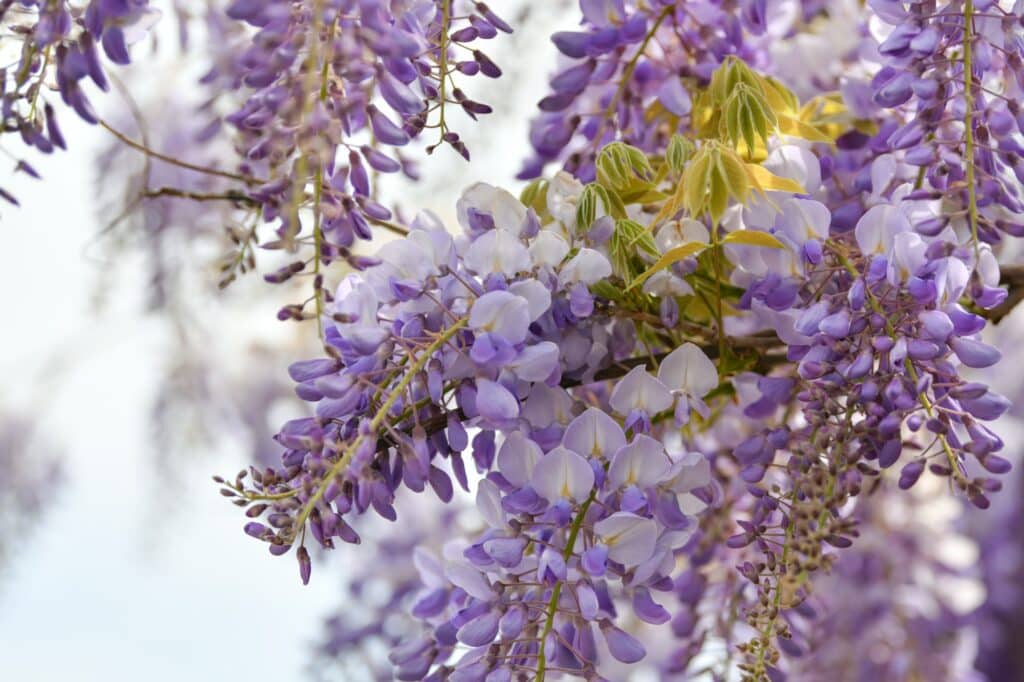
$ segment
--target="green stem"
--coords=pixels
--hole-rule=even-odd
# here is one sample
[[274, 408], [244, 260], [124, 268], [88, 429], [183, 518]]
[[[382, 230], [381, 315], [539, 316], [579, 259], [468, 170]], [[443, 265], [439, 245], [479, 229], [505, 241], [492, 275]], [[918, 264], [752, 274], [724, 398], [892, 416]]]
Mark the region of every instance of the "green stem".
[[640, 44], [636, 52], [625, 66], [618, 86], [607, 106], [602, 116], [599, 128], [593, 139], [594, 145], [600, 145], [603, 133], [618, 103], [626, 89], [640, 58], [644, 53], [648, 44], [652, 40], [658, 29], [667, 17], [674, 12], [675, 6], [671, 5], [663, 10]]
[[712, 253], [715, 276], [716, 298], [715, 304], [716, 308], [715, 312], [718, 335], [719, 358], [720, 366], [726, 359], [726, 337], [724, 327], [724, 318], [721, 283], [722, 273], [722, 262], [723, 248], [719, 242], [717, 225], [711, 230], [712, 248]]
[[[554, 587], [546, 609], [547, 613], [543, 629], [540, 635], [540, 639], [535, 682], [544, 682], [547, 661], [545, 652], [546, 640], [553, 627], [554, 619], [561, 593], [563, 582], [557, 582]], [[596, 489], [581, 506], [571, 526], [562, 558], [567, 561], [573, 554], [576, 541], [588, 510], [596, 495]]]
[[973, 95], [973, 40], [974, 36], [973, 27], [974, 7], [973, 0], [965, 0], [964, 9], [963, 59], [964, 75], [964, 92], [966, 105], [964, 117], [965, 133], [965, 172], [968, 194], [968, 214], [976, 257], [980, 248], [978, 233], [978, 212], [975, 182], [975, 173], [973, 117], [974, 100]]
[[442, 23], [438, 40], [439, 52], [439, 93], [438, 112], [439, 116], [438, 129], [441, 137], [439, 144], [444, 140], [444, 136], [447, 131], [445, 118], [446, 96], [446, 89], [448, 77], [448, 34], [450, 23], [451, 0], [442, 0]]
[[30, 109], [29, 120], [34, 121], [37, 109], [38, 99], [43, 86], [44, 81], [46, 77], [46, 73], [51, 57], [52, 45], [47, 45], [44, 54], [43, 64], [40, 70], [40, 75], [36, 85], [36, 89], [33, 95]]

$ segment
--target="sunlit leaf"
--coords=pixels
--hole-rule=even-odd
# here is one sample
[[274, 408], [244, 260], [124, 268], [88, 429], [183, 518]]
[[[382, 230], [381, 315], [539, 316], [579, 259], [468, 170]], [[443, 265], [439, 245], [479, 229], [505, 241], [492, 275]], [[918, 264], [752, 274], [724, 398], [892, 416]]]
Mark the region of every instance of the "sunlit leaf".
[[747, 229], [730, 232], [724, 238], [722, 243], [746, 245], [780, 249], [785, 248], [785, 245], [772, 234], [758, 230], [748, 230]]
[[822, 142], [831, 143], [833, 140], [813, 126], [794, 118], [782, 116], [778, 118], [778, 127], [781, 132], [785, 134], [795, 136], [813, 142]]
[[768, 191], [778, 191], [796, 194], [807, 194], [806, 190], [800, 184], [793, 180], [775, 175], [763, 167], [756, 164], [745, 164], [746, 171], [753, 187], [763, 195]]
[[628, 291], [640, 285], [647, 279], [659, 271], [664, 269], [681, 260], [698, 254], [709, 246], [699, 242], [690, 242], [673, 248], [668, 251], [664, 254], [649, 268], [635, 278], [627, 288]]

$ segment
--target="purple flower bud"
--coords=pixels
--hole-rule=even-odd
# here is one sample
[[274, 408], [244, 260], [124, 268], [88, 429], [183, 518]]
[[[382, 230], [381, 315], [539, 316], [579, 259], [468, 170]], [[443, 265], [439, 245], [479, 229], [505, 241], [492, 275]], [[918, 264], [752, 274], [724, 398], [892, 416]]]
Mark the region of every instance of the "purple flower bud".
[[600, 625], [601, 631], [610, 652], [615, 659], [623, 663], [635, 663], [643, 659], [646, 655], [646, 650], [639, 641], [624, 631], [616, 627], [607, 621], [602, 621]]
[[875, 102], [884, 107], [896, 107], [908, 101], [912, 95], [912, 84], [915, 78], [913, 74], [909, 72], [899, 72], [892, 77], [881, 86], [876, 92], [874, 98]]
[[311, 560], [308, 551], [304, 546], [300, 546], [297, 552], [297, 558], [299, 566], [300, 574], [301, 579], [304, 585], [308, 584], [311, 574]]
[[479, 31], [473, 26], [467, 26], [450, 34], [450, 40], [453, 42], [471, 42], [479, 36]]
[[485, 54], [478, 50], [474, 50], [472, 53], [475, 60], [480, 65], [480, 72], [484, 75], [491, 78], [499, 78], [502, 74], [501, 69]]
[[922, 312], [917, 316], [922, 326], [922, 331], [929, 337], [937, 341], [944, 342], [948, 339], [954, 328], [953, 322], [946, 313], [938, 310], [931, 310]]
[[522, 606], [514, 605], [500, 618], [499, 627], [502, 637], [508, 639], [514, 639], [521, 633], [526, 623], [526, 610]]
[[490, 610], [459, 627], [457, 635], [459, 641], [469, 646], [483, 646], [492, 642], [498, 633], [500, 617], [498, 611]]
[[558, 93], [569, 94], [575, 95], [582, 91], [588, 84], [596, 66], [596, 61], [593, 59], [589, 59], [581, 64], [569, 68], [559, 73], [551, 79], [550, 84], [553, 90]]
[[437, 588], [420, 597], [414, 604], [411, 610], [412, 615], [421, 619], [427, 619], [438, 615], [443, 612], [448, 603], [448, 597], [447, 590], [443, 588]]
[[999, 350], [982, 342], [964, 338], [952, 337], [949, 342], [953, 350], [964, 365], [973, 368], [985, 368], [995, 364], [1002, 358]]
[[370, 196], [370, 188], [369, 177], [364, 167], [358, 154], [354, 151], [350, 151], [349, 156], [349, 162], [350, 166], [349, 179], [356, 193], [365, 196]]
[[494, 25], [493, 25], [484, 19], [473, 14], [469, 19], [472, 26], [477, 32], [480, 38], [486, 40], [495, 38], [498, 32]]
[[589, 574], [596, 577], [600, 577], [604, 575], [606, 570], [608, 552], [607, 547], [600, 545], [595, 545], [583, 553], [581, 560], [581, 567]]
[[370, 117], [373, 132], [377, 139], [382, 143], [394, 146], [403, 146], [409, 142], [409, 136], [376, 108], [373, 104], [367, 106], [366, 110]]
[[244, 529], [245, 533], [255, 538], [260, 539], [269, 530], [266, 526], [257, 522], [250, 522], [245, 525]]
[[379, 89], [382, 97], [393, 110], [404, 116], [411, 116], [420, 112], [424, 109], [425, 105], [423, 98], [418, 95], [407, 85], [383, 69], [378, 78]]
[[994, 474], [999, 475], [1006, 474], [1012, 469], [1012, 465], [1010, 461], [1002, 457], [995, 455], [988, 455], [981, 459], [981, 463], [985, 469]]
[[985, 421], [991, 421], [997, 419], [1005, 413], [1011, 406], [1011, 402], [1006, 398], [996, 393], [990, 391], [979, 397], [968, 399], [961, 399], [961, 405], [966, 411], [976, 418]]
[[670, 621], [671, 617], [667, 610], [662, 606], [654, 601], [649, 592], [646, 588], [640, 587], [635, 590], [633, 598], [633, 607], [637, 617], [645, 622], [657, 625]]
[[846, 337], [850, 331], [850, 315], [845, 309], [838, 312], [827, 316], [822, 319], [818, 326], [819, 330], [829, 336], [837, 339]]
[[900, 474], [898, 485], [901, 489], [906, 490], [910, 488], [917, 482], [925, 468], [925, 459], [915, 459], [903, 467]]
[[879, 451], [878, 455], [879, 465], [883, 468], [887, 468], [893, 465], [898, 459], [902, 450], [902, 445], [899, 439], [895, 438], [886, 442]]
[[483, 548], [487, 555], [496, 561], [500, 565], [511, 568], [517, 566], [522, 560], [524, 551], [527, 544], [525, 538], [494, 538], [484, 542]]
[[622, 27], [621, 32], [622, 41], [626, 43], [633, 43], [641, 41], [647, 35], [647, 18], [645, 14], [641, 12], [637, 12], [628, 18]]
[[917, 35], [912, 38], [909, 43], [910, 49], [920, 54], [925, 55], [933, 53], [937, 48], [940, 38], [939, 32], [933, 26], [927, 26]]
[[118, 64], [125, 65], [130, 63], [130, 58], [125, 41], [124, 33], [120, 26], [114, 25], [107, 25], [102, 34], [101, 41], [104, 51], [113, 62]]
[[587, 47], [589, 40], [589, 34], [581, 32], [572, 32], [565, 31], [554, 33], [551, 38], [558, 50], [569, 57], [576, 58], [582, 58], [587, 56]]
[[794, 326], [796, 331], [806, 336], [811, 336], [819, 331], [819, 326], [822, 321], [828, 314], [828, 303], [824, 301], [820, 301], [805, 310], [797, 320]]
[[943, 348], [932, 342], [919, 339], [912, 339], [908, 341], [908, 353], [909, 357], [915, 360], [929, 360], [937, 358], [944, 353]]
[[328, 358], [323, 358], [292, 363], [288, 368], [288, 372], [293, 381], [300, 382], [309, 381], [325, 375], [337, 372], [340, 367], [338, 361]]
[[498, 29], [506, 33], [513, 33], [513, 28], [498, 16], [485, 4], [479, 1], [476, 5], [476, 10], [490, 23]]

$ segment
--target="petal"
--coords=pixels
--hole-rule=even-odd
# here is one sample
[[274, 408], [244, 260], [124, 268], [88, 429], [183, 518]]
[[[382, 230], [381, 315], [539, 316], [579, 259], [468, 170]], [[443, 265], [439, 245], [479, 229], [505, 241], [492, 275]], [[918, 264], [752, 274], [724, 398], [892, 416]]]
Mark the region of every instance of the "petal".
[[453, 563], [447, 567], [445, 574], [451, 584], [462, 589], [471, 596], [484, 601], [488, 601], [494, 598], [494, 593], [486, 577], [476, 568], [464, 563]]
[[492, 642], [498, 631], [500, 617], [497, 611], [491, 610], [466, 623], [458, 630], [457, 637], [460, 642], [470, 646], [483, 646]]
[[530, 480], [537, 462], [542, 458], [543, 453], [539, 445], [525, 436], [520, 431], [513, 431], [505, 439], [497, 455], [498, 470], [513, 486], [520, 487], [527, 484]]
[[658, 374], [659, 380], [671, 390], [678, 390], [695, 397], [702, 397], [718, 386], [718, 373], [714, 364], [700, 348], [692, 343], [687, 342], [669, 354], [661, 363]]
[[550, 451], [537, 463], [532, 476], [533, 488], [551, 504], [560, 499], [569, 499], [579, 502], [585, 499], [590, 493], [595, 481], [594, 471], [586, 460], [580, 455], [564, 447], [559, 446]]
[[501, 505], [501, 494], [496, 484], [488, 479], [482, 479], [477, 487], [476, 506], [484, 519], [492, 528], [503, 528], [506, 524], [504, 512]]
[[526, 381], [537, 382], [543, 381], [550, 377], [558, 366], [560, 353], [557, 345], [552, 342], [542, 342], [542, 343], [524, 348], [515, 359], [507, 366], [515, 373], [518, 378]]
[[526, 216], [526, 207], [521, 203], [508, 191], [485, 183], [475, 183], [465, 190], [457, 203], [457, 216], [459, 224], [468, 231], [472, 230], [469, 214], [470, 209], [490, 215], [495, 227], [499, 230], [511, 233], [517, 236]]
[[509, 286], [509, 291], [517, 296], [521, 297], [527, 301], [530, 321], [535, 321], [551, 307], [551, 292], [538, 280], [532, 279], [515, 282]]
[[526, 545], [526, 539], [522, 537], [515, 538], [495, 538], [488, 540], [483, 543], [483, 549], [487, 554], [502, 566], [511, 568], [516, 566], [522, 561], [524, 552]]
[[465, 253], [464, 262], [468, 268], [479, 275], [500, 274], [511, 277], [520, 272], [530, 271], [532, 265], [529, 253], [525, 245], [514, 235], [504, 230], [490, 230], [472, 242]]
[[555, 267], [559, 265], [568, 253], [570, 249], [569, 244], [560, 236], [552, 230], [545, 229], [540, 231], [529, 247], [529, 253], [535, 265], [545, 265], [551, 267]]
[[671, 407], [673, 401], [671, 394], [662, 382], [650, 375], [642, 365], [634, 368], [617, 383], [611, 395], [609, 403], [613, 410], [622, 415], [627, 415], [634, 409], [643, 411], [650, 415], [654, 415]]
[[595, 532], [609, 548], [609, 558], [628, 567], [635, 566], [649, 559], [653, 554], [656, 546], [658, 530], [654, 521], [628, 512], [618, 512], [595, 524]]
[[638, 662], [646, 656], [646, 650], [638, 640], [624, 631], [608, 623], [602, 622], [601, 627], [602, 633], [608, 646], [609, 651], [614, 658], [620, 662], [629, 664]]
[[559, 276], [559, 283], [563, 286], [573, 283], [593, 284], [612, 275], [611, 264], [605, 256], [596, 250], [583, 247], [570, 261], [563, 266]]
[[669, 471], [671, 464], [660, 441], [641, 434], [631, 443], [619, 449], [613, 457], [608, 472], [609, 483], [616, 488], [633, 485], [643, 488], [653, 485], [661, 480]]
[[496, 423], [505, 422], [516, 418], [519, 413], [519, 404], [517, 398], [507, 389], [499, 383], [486, 379], [477, 379], [477, 388], [476, 404], [479, 414], [489, 421]]
[[661, 624], [669, 621], [671, 617], [667, 610], [662, 606], [654, 601], [650, 594], [649, 590], [641, 587], [636, 589], [633, 599], [633, 604], [634, 610], [638, 618], [648, 623], [655, 624]]
[[621, 428], [613, 418], [601, 410], [591, 407], [577, 417], [568, 425], [562, 440], [562, 445], [576, 452], [593, 457], [609, 456], [616, 451], [626, 443], [625, 436]]
[[512, 344], [519, 344], [525, 340], [530, 320], [529, 304], [526, 299], [509, 292], [500, 290], [490, 292], [478, 298], [474, 303], [469, 315], [469, 326], [475, 331], [497, 334]]

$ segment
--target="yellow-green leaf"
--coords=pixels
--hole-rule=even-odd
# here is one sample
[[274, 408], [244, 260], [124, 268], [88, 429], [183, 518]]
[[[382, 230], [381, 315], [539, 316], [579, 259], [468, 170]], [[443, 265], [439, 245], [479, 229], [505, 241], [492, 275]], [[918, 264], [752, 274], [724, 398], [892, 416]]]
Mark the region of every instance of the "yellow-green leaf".
[[635, 278], [627, 289], [628, 291], [640, 285], [651, 276], [659, 271], [664, 269], [681, 260], [698, 254], [706, 248], [707, 244], [696, 242], [689, 242], [673, 248], [665, 253], [649, 268]]
[[724, 237], [723, 243], [747, 245], [781, 249], [786, 246], [773, 235], [769, 233], [757, 230], [748, 230], [744, 229], [731, 232]]
[[813, 142], [822, 142], [831, 143], [833, 140], [813, 126], [794, 118], [783, 116], [778, 116], [778, 127], [781, 132], [785, 134], [795, 136]]
[[768, 191], [776, 191], [787, 192], [797, 194], [807, 194], [806, 190], [800, 184], [793, 180], [775, 175], [763, 167], [756, 164], [745, 164], [746, 169], [752, 185], [763, 195]]

